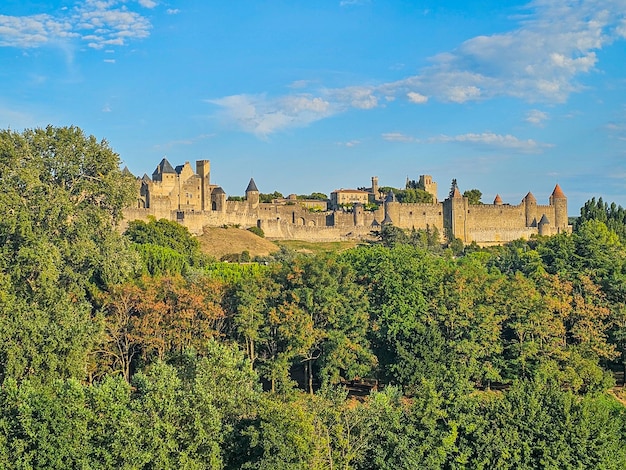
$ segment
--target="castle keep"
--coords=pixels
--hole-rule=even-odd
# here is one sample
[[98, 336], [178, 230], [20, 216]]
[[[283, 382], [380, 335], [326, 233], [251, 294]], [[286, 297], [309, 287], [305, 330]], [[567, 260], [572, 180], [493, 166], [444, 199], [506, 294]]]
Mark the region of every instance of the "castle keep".
[[[244, 200], [229, 200], [224, 190], [210, 181], [210, 161], [198, 160], [194, 171], [189, 162], [174, 168], [164, 157], [151, 176], [145, 175], [137, 180], [138, 194], [136, 207], [125, 209], [125, 220], [146, 219], [150, 216], [174, 220], [188, 227], [192, 233], [201, 234], [204, 226], [239, 225], [245, 228], [255, 226], [261, 228], [269, 238], [298, 239], [309, 241], [326, 241], [366, 237], [386, 223], [405, 229], [437, 229], [443, 241], [444, 234], [450, 234], [467, 244], [473, 242], [483, 246], [503, 243], [522, 238], [527, 239], [534, 235], [549, 235], [572, 231], [568, 224], [567, 199], [557, 183], [547, 205], [539, 205], [530, 191], [517, 205], [504, 204], [498, 195], [492, 204], [470, 205], [468, 199], [462, 196], [456, 185], [450, 196], [440, 202], [437, 197], [437, 185], [428, 174], [420, 176], [420, 185], [433, 196], [433, 203], [399, 203], [392, 192], [380, 194], [377, 177], [372, 177], [372, 187], [359, 190], [337, 190], [331, 193], [331, 208], [326, 201], [298, 199], [292, 196], [267, 203], [260, 202], [257, 184], [251, 179], [246, 189]], [[377, 203], [376, 210], [366, 210], [365, 202]], [[351, 204], [350, 210], [345, 208], [346, 202]]]

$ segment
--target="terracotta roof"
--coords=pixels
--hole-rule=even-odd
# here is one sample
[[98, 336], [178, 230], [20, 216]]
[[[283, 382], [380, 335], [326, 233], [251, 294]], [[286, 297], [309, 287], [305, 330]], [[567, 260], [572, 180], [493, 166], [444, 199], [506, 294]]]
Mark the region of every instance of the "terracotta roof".
[[527, 192], [529, 193], [525, 196], [524, 200], [530, 202], [534, 202], [536, 203], [537, 201], [533, 194], [531, 192]]
[[557, 183], [553, 191], [552, 196], [554, 198], [566, 198], [565, 194], [563, 192], [558, 184]]
[[462, 196], [458, 188], [458, 187], [455, 186], [454, 191], [452, 195], [453, 198], [458, 198], [462, 197]]
[[494, 200], [493, 204], [496, 205], [502, 205], [503, 203], [503, 202], [499, 194], [497, 194]]
[[330, 194], [335, 193], [352, 193], [365, 194], [369, 194], [367, 193], [369, 192], [360, 190], [354, 189], [339, 189], [334, 191]]

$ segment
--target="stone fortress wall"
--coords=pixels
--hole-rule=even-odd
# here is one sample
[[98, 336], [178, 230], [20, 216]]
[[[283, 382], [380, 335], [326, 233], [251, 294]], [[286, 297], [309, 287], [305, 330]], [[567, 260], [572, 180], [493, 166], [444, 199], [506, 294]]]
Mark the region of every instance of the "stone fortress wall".
[[[503, 204], [499, 196], [490, 204], [470, 205], [468, 199], [462, 196], [456, 187], [451, 195], [441, 202], [437, 198], [437, 185], [428, 174], [420, 176], [420, 184], [433, 195], [433, 203], [399, 203], [392, 192], [383, 196], [378, 192], [378, 177], [372, 177], [372, 188], [367, 188], [371, 202], [377, 203], [379, 208], [369, 211], [359, 202], [349, 211], [335, 205], [329, 210], [325, 201], [300, 201], [292, 197], [262, 204], [259, 200], [259, 191], [254, 180], [250, 180], [245, 192], [245, 200], [231, 202], [221, 187], [210, 182], [210, 161], [197, 160], [195, 172], [188, 162], [174, 168], [164, 157], [150, 177], [145, 175], [137, 180], [137, 202], [134, 208], [127, 208], [124, 213], [125, 221], [152, 217], [174, 220], [186, 226], [192, 233], [201, 234], [205, 226], [239, 225], [244, 228], [259, 226], [268, 238], [313, 241], [328, 241], [365, 238], [385, 224], [391, 224], [402, 229], [436, 229], [442, 238], [446, 235], [451, 235], [467, 244], [473, 242], [483, 246], [503, 243], [521, 238], [527, 239], [534, 235], [549, 235], [571, 231], [567, 216], [567, 198], [557, 184], [547, 205], [539, 205], [530, 191], [518, 205]], [[340, 196], [341, 189], [333, 193], [333, 200]]]

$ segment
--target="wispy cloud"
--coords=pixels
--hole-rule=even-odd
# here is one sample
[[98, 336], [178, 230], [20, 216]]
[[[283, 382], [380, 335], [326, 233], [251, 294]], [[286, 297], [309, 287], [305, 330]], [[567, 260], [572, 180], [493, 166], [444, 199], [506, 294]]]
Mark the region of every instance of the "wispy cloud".
[[201, 134], [196, 136], [185, 139], [174, 140], [160, 144], [154, 145], [153, 148], [160, 151], [169, 150], [175, 147], [193, 145], [204, 140], [211, 138], [215, 136], [214, 134]]
[[382, 134], [382, 138], [387, 141], [394, 142], [401, 142], [405, 143], [414, 142], [418, 141], [414, 137], [406, 135], [402, 133], [396, 132], [389, 132], [391, 133], [386, 133]]
[[369, 3], [369, 0], [341, 0], [339, 4], [340, 4], [341, 7], [360, 5]]
[[[284, 109], [282, 105], [289, 104], [290, 98], [263, 98], [263, 106], [256, 106], [252, 122], [229, 109], [236, 97], [216, 99], [210, 101], [226, 108], [225, 116], [231, 116], [244, 130], [264, 135], [293, 126], [302, 126], [331, 115], [351, 109], [372, 109], [401, 98], [420, 105], [433, 99], [444, 103], [460, 104], [502, 97], [511, 97], [530, 102], [556, 103], [565, 101], [573, 93], [581, 91], [584, 87], [578, 80], [581, 75], [595, 70], [598, 64], [597, 51], [619, 38], [626, 38], [626, 8], [623, 0], [533, 0], [516, 19], [518, 25], [510, 31], [491, 35], [478, 36], [467, 40], [451, 51], [438, 54], [430, 59], [431, 65], [421, 69], [418, 74], [392, 82], [369, 86], [356, 85], [343, 88], [314, 90], [309, 93], [319, 96], [327, 105], [324, 111], [312, 114], [307, 110], [306, 118]], [[537, 113], [527, 116], [528, 122], [538, 125], [546, 119]], [[361, 3], [357, 0], [343, 0], [340, 4], [344, 6]], [[243, 95], [237, 101], [247, 101]]]
[[333, 114], [332, 105], [323, 98], [304, 95], [287, 96], [274, 100], [269, 99], [264, 95], [234, 95], [218, 99], [207, 101], [222, 108], [221, 113], [227, 120], [235, 123], [246, 132], [250, 132], [260, 137], [265, 137], [279, 130], [291, 127], [300, 127]]
[[180, 11], [179, 9], [167, 9], [166, 12], [169, 15], [175, 15], [181, 12]]
[[548, 114], [542, 111], [535, 109], [528, 111], [526, 116], [525, 121], [536, 126], [541, 126], [544, 121], [548, 119]]
[[350, 148], [355, 147], [361, 144], [361, 141], [357, 140], [350, 140], [352, 141], [342, 142], [338, 142], [337, 145], [346, 147]]
[[419, 93], [415, 92], [411, 92], [407, 93], [407, 98], [408, 98], [410, 102], [417, 104], [423, 104], [427, 102], [428, 101], [428, 97]]
[[500, 149], [515, 150], [524, 153], [538, 153], [547, 148], [553, 147], [553, 144], [542, 143], [531, 139], [523, 140], [509, 134], [504, 135], [486, 132], [488, 133], [470, 133], [453, 136], [441, 135], [429, 138], [426, 142], [433, 143], [455, 143], [466, 144], [486, 149]]
[[621, 122], [614, 122], [609, 123], [605, 126], [607, 130], [612, 137], [617, 139], [621, 141], [626, 141], [626, 123]]
[[[149, 21], [142, 15], [129, 9], [123, 0], [87, 0], [70, 9], [63, 9], [55, 16], [47, 14], [39, 14], [27, 16], [12, 16], [0, 15], [0, 47], [33, 48], [48, 44], [53, 44], [74, 39], [80, 39], [90, 47], [98, 49], [108, 46], [118, 46], [125, 45], [130, 39], [138, 39], [147, 37], [151, 28]], [[140, 0], [140, 4], [148, 9], [156, 6], [156, 2], [149, 0]]]

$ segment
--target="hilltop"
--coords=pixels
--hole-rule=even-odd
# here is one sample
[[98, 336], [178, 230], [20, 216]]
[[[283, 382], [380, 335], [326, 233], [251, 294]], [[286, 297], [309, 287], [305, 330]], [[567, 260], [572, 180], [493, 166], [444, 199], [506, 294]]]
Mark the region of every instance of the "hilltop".
[[247, 230], [234, 227], [222, 228], [224, 227], [204, 227], [203, 234], [198, 236], [199, 241], [203, 252], [218, 259], [229, 254], [239, 254], [244, 251], [248, 251], [251, 257], [260, 256], [266, 256], [280, 249], [277, 245]]

